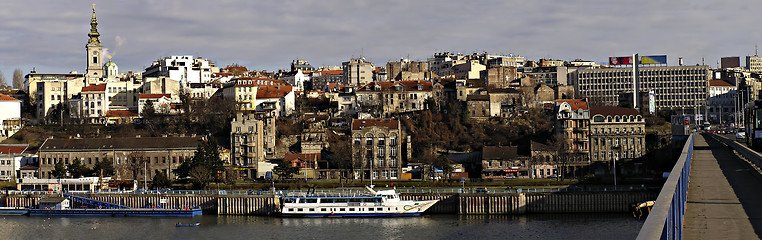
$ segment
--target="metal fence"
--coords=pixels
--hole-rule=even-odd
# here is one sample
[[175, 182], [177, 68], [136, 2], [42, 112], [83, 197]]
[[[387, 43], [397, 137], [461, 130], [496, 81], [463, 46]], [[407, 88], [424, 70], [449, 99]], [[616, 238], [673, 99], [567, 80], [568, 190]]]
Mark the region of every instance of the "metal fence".
[[654, 206], [639, 233], [637, 239], [682, 239], [684, 218], [686, 206], [688, 186], [695, 134], [694, 132], [687, 141], [677, 162], [673, 168], [658, 197]]

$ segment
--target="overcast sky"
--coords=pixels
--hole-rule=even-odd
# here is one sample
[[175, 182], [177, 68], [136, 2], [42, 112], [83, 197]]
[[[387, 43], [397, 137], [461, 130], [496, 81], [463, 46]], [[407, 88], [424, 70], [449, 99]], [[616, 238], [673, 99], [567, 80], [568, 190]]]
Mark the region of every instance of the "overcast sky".
[[545, 58], [572, 60], [577, 58], [605, 63], [609, 56], [646, 55], [667, 54], [670, 65], [676, 65], [678, 57], [685, 57], [685, 64], [700, 64], [704, 58], [706, 64], [715, 67], [722, 56], [742, 56], [755, 55], [755, 44], [762, 44], [762, 4], [754, 0], [654, 0], [620, 1], [603, 0], [481, 1], [405, 0], [393, 1], [371, 0], [284, 0], [270, 1], [148, 0], [115, 1], [47, 0], [3, 0], [0, 4], [0, 68], [10, 85], [14, 68], [21, 69], [25, 75], [35, 67], [38, 73], [85, 72], [85, 47], [90, 26], [91, 4], [95, 3], [102, 43], [112, 56], [120, 71], [143, 71], [153, 60], [173, 55], [190, 55], [209, 59], [221, 67], [235, 63], [257, 70], [287, 69], [293, 59], [305, 59], [314, 66], [336, 66], [353, 57], [362, 57], [379, 65], [405, 57], [415, 60], [425, 60], [436, 52], [518, 54], [530, 60]]

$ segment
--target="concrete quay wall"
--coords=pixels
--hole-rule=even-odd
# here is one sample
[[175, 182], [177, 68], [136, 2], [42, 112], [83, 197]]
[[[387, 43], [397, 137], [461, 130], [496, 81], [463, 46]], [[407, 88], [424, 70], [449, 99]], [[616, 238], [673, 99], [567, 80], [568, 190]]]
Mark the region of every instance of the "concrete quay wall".
[[[620, 213], [629, 212], [631, 204], [654, 200], [658, 197], [658, 192], [648, 191], [636, 191], [615, 192], [542, 193], [496, 194], [401, 194], [401, 200], [428, 200], [437, 199], [441, 200], [426, 212], [432, 214], [452, 214], [475, 215], [483, 214], [500, 215], [508, 215], [538, 213]], [[182, 209], [188, 207], [200, 207], [208, 214], [233, 215], [267, 215], [278, 214], [280, 207], [280, 199], [273, 195], [229, 195], [213, 196], [191, 195], [133, 195], [129, 194], [115, 195], [108, 195], [93, 194], [84, 197], [99, 201], [122, 205], [133, 208], [140, 208], [157, 205], [158, 207]], [[35, 206], [44, 195], [13, 195], [0, 197], [0, 205], [12, 207], [26, 207]]]

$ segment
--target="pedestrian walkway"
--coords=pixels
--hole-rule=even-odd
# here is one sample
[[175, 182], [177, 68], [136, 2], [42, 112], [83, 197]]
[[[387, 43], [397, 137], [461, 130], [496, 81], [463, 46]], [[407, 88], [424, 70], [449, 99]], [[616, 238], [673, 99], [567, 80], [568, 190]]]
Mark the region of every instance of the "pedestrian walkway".
[[693, 156], [689, 183], [683, 235], [684, 239], [759, 239], [759, 234], [762, 230], [762, 178], [758, 172], [734, 153], [733, 149], [712, 138], [711, 134], [702, 134], [695, 137]]

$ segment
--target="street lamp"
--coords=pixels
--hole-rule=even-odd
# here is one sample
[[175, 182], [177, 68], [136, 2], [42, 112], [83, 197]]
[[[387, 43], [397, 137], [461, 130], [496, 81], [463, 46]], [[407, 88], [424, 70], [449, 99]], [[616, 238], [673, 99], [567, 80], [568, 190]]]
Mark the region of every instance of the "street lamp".
[[613, 176], [614, 186], [616, 190], [616, 184], [617, 186], [616, 179], [617, 181], [616, 172], [616, 160], [617, 160], [619, 156], [618, 153], [616, 153], [613, 158]]

